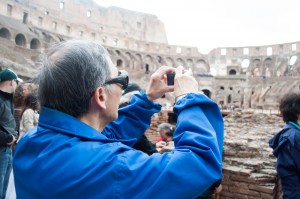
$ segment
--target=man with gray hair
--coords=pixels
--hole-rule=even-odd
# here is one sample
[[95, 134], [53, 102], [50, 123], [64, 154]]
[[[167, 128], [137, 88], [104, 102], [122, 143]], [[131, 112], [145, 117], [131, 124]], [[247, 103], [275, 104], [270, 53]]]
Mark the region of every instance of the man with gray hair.
[[[128, 106], [118, 110], [122, 89], [126, 89], [128, 82], [128, 75], [118, 74], [118, 70], [113, 64], [106, 50], [98, 44], [92, 42], [75, 40], [60, 43], [48, 50], [44, 58], [42, 67], [38, 77], [40, 103], [41, 107], [39, 122], [37, 127], [27, 132], [17, 145], [13, 163], [17, 197], [34, 199], [47, 198], [51, 199], [80, 198], [90, 199], [99, 198], [147, 199], [158, 198], [194, 198], [208, 188], [217, 180], [221, 178], [222, 172], [223, 120], [217, 104], [198, 92], [198, 82], [188, 73], [183, 73], [183, 67], [174, 68], [163, 66], [153, 73], [146, 91], [142, 91], [131, 98]], [[153, 101], [167, 93], [173, 91], [177, 99], [174, 110], [178, 117], [177, 127], [174, 133], [175, 149], [171, 152], [160, 154], [156, 153], [150, 156], [131, 147], [150, 125], [152, 115], [161, 110], [161, 105]], [[167, 86], [165, 74], [176, 71], [175, 86]], [[168, 183], [167, 187], [161, 186]]]

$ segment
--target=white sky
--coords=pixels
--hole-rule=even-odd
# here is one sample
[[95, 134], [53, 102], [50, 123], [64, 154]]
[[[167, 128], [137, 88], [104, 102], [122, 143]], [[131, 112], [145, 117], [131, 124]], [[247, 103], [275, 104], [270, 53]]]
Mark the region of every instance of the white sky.
[[300, 0], [211, 0], [153, 0], [94, 0], [104, 7], [114, 6], [155, 15], [164, 23], [169, 45], [174, 45], [193, 46], [197, 47], [201, 53], [207, 53], [214, 48], [221, 47], [233, 47], [246, 46], [267, 45], [300, 41]]

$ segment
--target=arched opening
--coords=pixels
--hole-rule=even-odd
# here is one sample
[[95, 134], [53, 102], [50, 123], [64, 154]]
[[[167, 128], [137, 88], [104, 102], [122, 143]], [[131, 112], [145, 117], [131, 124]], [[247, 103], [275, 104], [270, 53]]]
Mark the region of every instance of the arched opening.
[[210, 98], [211, 98], [211, 93], [208, 89], [204, 89], [202, 90], [205, 95]]
[[122, 67], [123, 65], [123, 61], [120, 59], [118, 59], [117, 62], [117, 67]]
[[145, 74], [149, 74], [149, 65], [147, 64], [145, 64]]
[[236, 75], [236, 70], [232, 69], [229, 71], [229, 75]]
[[231, 98], [232, 100], [231, 95], [228, 95], [227, 99], [227, 103], [230, 104], [231, 102]]
[[11, 34], [8, 29], [4, 28], [1, 28], [0, 31], [0, 37], [10, 40], [11, 38]]
[[37, 39], [32, 39], [30, 43], [30, 49], [39, 49], [41, 46], [40, 41]]
[[26, 47], [26, 41], [25, 36], [21, 34], [17, 34], [16, 39], [15, 37], [15, 41], [16, 45]]

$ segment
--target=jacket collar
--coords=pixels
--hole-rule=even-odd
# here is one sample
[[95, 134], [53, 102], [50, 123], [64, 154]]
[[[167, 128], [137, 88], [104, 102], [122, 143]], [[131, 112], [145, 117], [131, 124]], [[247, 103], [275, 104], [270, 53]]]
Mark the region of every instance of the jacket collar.
[[3, 92], [5, 91], [0, 90], [0, 95], [7, 99], [12, 99], [13, 98], [13, 94], [11, 93]]
[[136, 140], [134, 139], [126, 140], [112, 139], [108, 138], [100, 132], [88, 125], [82, 122], [76, 118], [72, 116], [54, 109], [49, 108], [45, 107], [42, 107], [40, 113], [38, 126], [50, 129], [57, 132], [73, 136], [78, 137], [85, 140], [90, 140], [106, 142], [121, 142], [127, 145], [130, 144]]

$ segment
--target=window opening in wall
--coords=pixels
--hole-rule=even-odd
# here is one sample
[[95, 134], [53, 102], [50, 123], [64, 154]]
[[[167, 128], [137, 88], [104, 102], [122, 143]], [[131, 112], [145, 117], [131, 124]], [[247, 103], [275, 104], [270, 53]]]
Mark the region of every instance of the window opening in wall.
[[297, 44], [292, 44], [292, 51], [296, 51], [297, 50], [296, 45]]
[[87, 16], [88, 18], [91, 17], [91, 10], [88, 10], [87, 12]]
[[237, 49], [235, 48], [232, 49], [233, 55], [236, 55]]
[[117, 62], [117, 67], [122, 67], [123, 65], [123, 61], [120, 59], [118, 59]]
[[242, 62], [241, 67], [244, 68], [248, 68], [250, 63], [249, 59], [244, 59]]
[[49, 15], [49, 11], [45, 11], [44, 13], [46, 16]]
[[145, 74], [149, 74], [149, 65], [147, 63], [145, 66]]
[[118, 43], [118, 39], [115, 38], [113, 41], [113, 44], [115, 47]]
[[233, 90], [233, 87], [229, 87], [229, 90]]
[[205, 95], [210, 98], [211, 98], [211, 92], [209, 90], [205, 89], [202, 90], [202, 91], [204, 95]]
[[142, 25], [141, 22], [137, 22], [137, 28], [141, 28]]
[[272, 47], [268, 47], [267, 50], [267, 56], [271, 56], [272, 54]]
[[57, 22], [52, 22], [52, 29], [56, 30], [57, 26]]
[[222, 86], [221, 85], [220, 90], [224, 90], [226, 89]]
[[12, 5], [8, 4], [7, 5], [7, 15], [10, 16], [12, 15], [12, 7], [13, 9]]
[[67, 35], [68, 34], [70, 34], [71, 27], [67, 25], [66, 28]]
[[249, 53], [249, 48], [244, 48], [243, 51], [244, 55], [248, 55]]
[[221, 49], [221, 55], [226, 55], [226, 49]]
[[297, 55], [296, 57], [295, 55], [291, 57], [289, 61], [289, 65], [294, 65], [297, 60]]
[[232, 69], [229, 71], [229, 75], [236, 75], [236, 70]]
[[227, 103], [231, 103], [231, 96], [230, 94], [227, 98]]
[[28, 20], [28, 13], [26, 12], [24, 12], [23, 17], [23, 23], [26, 24], [27, 24]]
[[64, 9], [64, 2], [60, 2], [59, 7], [61, 8], [59, 9]]
[[179, 47], [176, 48], [176, 53], [179, 54], [181, 53], [181, 48]]
[[43, 18], [42, 17], [38, 17], [38, 25], [41, 26], [43, 25]]

